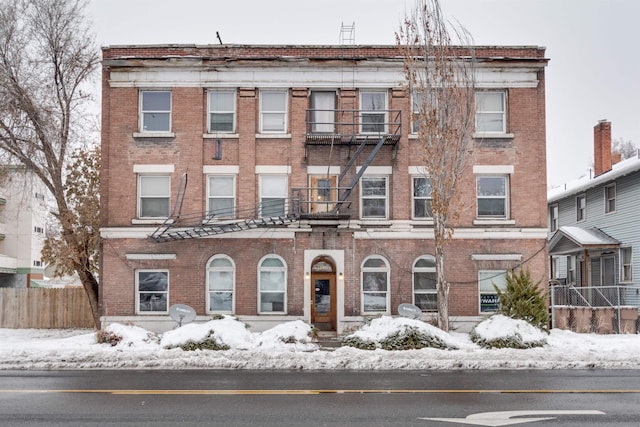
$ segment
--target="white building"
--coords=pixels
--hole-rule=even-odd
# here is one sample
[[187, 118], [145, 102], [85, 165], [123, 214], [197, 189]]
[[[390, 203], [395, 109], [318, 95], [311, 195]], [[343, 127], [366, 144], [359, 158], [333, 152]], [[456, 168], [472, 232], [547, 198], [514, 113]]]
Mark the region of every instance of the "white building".
[[45, 188], [38, 178], [21, 166], [6, 166], [0, 169], [0, 287], [31, 287], [31, 279], [42, 279], [44, 275], [44, 267], [41, 257], [41, 252], [45, 238], [45, 227], [48, 210], [45, 201]]

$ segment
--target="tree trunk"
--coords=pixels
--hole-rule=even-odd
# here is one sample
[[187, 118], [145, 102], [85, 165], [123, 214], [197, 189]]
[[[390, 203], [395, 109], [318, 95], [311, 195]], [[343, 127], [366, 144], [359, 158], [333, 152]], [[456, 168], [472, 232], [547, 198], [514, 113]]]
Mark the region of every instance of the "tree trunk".
[[84, 289], [87, 295], [90, 305], [94, 322], [94, 326], [96, 330], [100, 330], [101, 326], [99, 309], [98, 300], [98, 289], [99, 285], [95, 277], [92, 273], [82, 269], [78, 269], [77, 271]]

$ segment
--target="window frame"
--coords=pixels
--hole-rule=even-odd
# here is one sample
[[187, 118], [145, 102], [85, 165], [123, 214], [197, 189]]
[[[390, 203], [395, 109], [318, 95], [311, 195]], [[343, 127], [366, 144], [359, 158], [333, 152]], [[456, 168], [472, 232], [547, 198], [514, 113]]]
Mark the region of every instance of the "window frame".
[[[171, 175], [162, 173], [138, 173], [137, 180], [137, 207], [136, 214], [138, 219], [152, 220], [167, 219], [171, 214]], [[142, 181], [146, 178], [166, 178], [168, 181], [167, 189], [168, 191], [166, 196], [155, 197], [143, 196], [142, 193]], [[143, 216], [143, 199], [145, 197], [150, 199], [153, 198], [157, 199], [166, 198], [167, 202], [167, 216]]]
[[[619, 273], [620, 277], [619, 279], [620, 283], [633, 283], [633, 247], [622, 247], [620, 249], [619, 258], [620, 262]], [[625, 254], [628, 254], [628, 259], [624, 259], [627, 258]]]
[[[167, 314], [169, 310], [170, 273], [169, 269], [135, 269], [134, 273], [135, 279], [135, 301], [136, 307], [134, 312], [138, 315], [148, 315]], [[161, 273], [166, 274], [166, 290], [162, 291], [145, 291], [144, 294], [166, 294], [165, 302], [166, 306], [165, 310], [141, 310], [141, 295], [142, 291], [140, 291], [140, 273]]]
[[576, 222], [581, 222], [586, 220], [586, 195], [585, 193], [581, 193], [576, 196]]
[[[412, 266], [412, 290], [413, 304], [419, 307], [422, 312], [431, 313], [438, 312], [438, 305], [437, 300], [438, 294], [437, 290], [436, 261], [434, 256], [426, 254], [427, 255], [422, 255], [415, 260]], [[426, 289], [416, 290], [416, 274], [433, 274], [434, 276], [433, 280], [434, 284], [434, 289]], [[426, 309], [420, 306], [416, 300], [416, 295], [430, 295], [435, 296], [434, 305], [433, 309]], [[433, 267], [417, 267], [418, 262], [422, 260], [433, 261]]]
[[[476, 177], [476, 218], [483, 220], [506, 220], [510, 218], [510, 174], [478, 174]], [[489, 178], [500, 178], [504, 180], [504, 195], [486, 195], [481, 197], [478, 190], [479, 190], [480, 179], [486, 179]], [[480, 199], [504, 199], [504, 215], [494, 215], [480, 214]]]
[[[359, 91], [359, 109], [358, 113], [359, 119], [359, 133], [365, 135], [363, 134], [375, 135], [388, 133], [388, 94], [386, 90], [365, 89]], [[374, 104], [374, 109], [364, 109], [363, 94], [382, 94], [384, 98], [384, 104], [382, 109], [376, 109]], [[370, 123], [365, 123], [364, 116], [375, 116], [382, 116], [383, 122], [379, 123], [374, 122]], [[382, 124], [381, 130], [366, 131], [365, 126], [372, 126], [377, 127]]]
[[[237, 113], [236, 115], [237, 103], [237, 93], [235, 89], [207, 89], [207, 101], [208, 105], [207, 110], [207, 133], [218, 134], [232, 134], [236, 132], [236, 121]], [[232, 94], [233, 103], [232, 110], [213, 110], [213, 104], [212, 99], [215, 94]], [[211, 119], [213, 114], [232, 114], [231, 126], [231, 130], [213, 130], [212, 127], [213, 124]]]
[[[231, 219], [235, 219], [237, 210], [236, 203], [236, 196], [237, 192], [236, 187], [236, 174], [207, 174], [207, 198], [206, 196], [207, 204], [207, 218]], [[226, 195], [222, 196], [217, 196], [211, 194], [216, 186], [211, 182], [217, 178], [230, 178], [232, 181], [232, 192], [231, 196]], [[222, 215], [215, 215], [216, 209], [212, 209], [212, 202], [215, 200], [228, 200], [231, 199], [231, 211], [229, 215], [225, 215], [226, 211], [222, 211]]]
[[[218, 313], [231, 314], [235, 313], [236, 293], [236, 265], [232, 258], [224, 254], [216, 254], [207, 261], [206, 268], [206, 313]], [[231, 310], [214, 310], [211, 306], [211, 301], [212, 295], [217, 293], [219, 294], [226, 293], [231, 293]], [[227, 272], [231, 273], [231, 288], [219, 289], [212, 289], [211, 275], [216, 272], [220, 273]], [[211, 264], [217, 260], [224, 260], [229, 262], [230, 266], [218, 267], [212, 267]]]
[[[478, 311], [480, 315], [496, 313], [499, 306], [499, 298], [497, 297], [497, 293], [493, 287], [494, 279], [502, 276], [505, 278], [504, 283], [498, 284], [502, 291], [506, 289], [506, 280], [507, 270], [499, 269], [483, 269], [478, 271]], [[484, 302], [485, 306], [491, 305], [496, 307], [496, 310], [483, 310], [483, 295], [486, 296], [495, 295], [494, 300], [496, 302]], [[490, 284], [491, 288], [484, 291], [481, 281], [492, 279]], [[480, 278], [484, 274], [488, 275], [489, 277]]]
[[[361, 313], [364, 315], [387, 314], [390, 312], [390, 294], [391, 272], [388, 260], [384, 257], [377, 254], [368, 256], [364, 259], [361, 265]], [[365, 290], [365, 275], [367, 275], [367, 279], [375, 276], [370, 276], [366, 273], [384, 273], [385, 275], [384, 282], [385, 290]], [[366, 310], [365, 297], [367, 295], [381, 294], [384, 293], [385, 301], [385, 305], [384, 310]], [[384, 263], [384, 267], [367, 267], [366, 265], [369, 260], [380, 260]]]
[[[360, 178], [360, 220], [387, 220], [389, 217], [389, 175], [372, 175], [365, 175]], [[384, 215], [380, 216], [365, 216], [364, 211], [365, 200], [378, 200], [382, 199], [382, 196], [374, 195], [364, 195], [365, 187], [364, 182], [371, 180], [378, 180], [383, 179], [385, 184], [384, 205]]]
[[[165, 89], [158, 89], [148, 90], [139, 90], [139, 131], [144, 134], [163, 134], [172, 132], [172, 125], [173, 95], [171, 90]], [[148, 93], [169, 93], [169, 110], [144, 110], [144, 95]], [[147, 114], [164, 114], [168, 115], [168, 128], [159, 130], [149, 130], [145, 128], [145, 118]]]
[[[433, 220], [432, 202], [432, 181], [430, 177], [426, 176], [412, 175], [411, 178], [411, 196], [412, 220]], [[429, 181], [428, 187], [430, 187], [431, 189], [426, 196], [416, 196], [416, 179], [423, 179]], [[418, 216], [416, 213], [416, 203], [419, 201], [423, 201], [427, 206], [424, 207], [425, 212], [425, 216]]]
[[[287, 286], [288, 274], [286, 261], [280, 256], [276, 254], [268, 254], [261, 258], [258, 263], [257, 274], [258, 291], [257, 300], [257, 308], [258, 314], [264, 315], [265, 314], [273, 314], [278, 315], [287, 314]], [[278, 289], [274, 290], [267, 289], [263, 290], [263, 278], [262, 274], [267, 272], [271, 272], [282, 273], [283, 277], [282, 290]], [[272, 311], [263, 310], [263, 293], [282, 294], [283, 304], [283, 309], [280, 311], [270, 310]], [[263, 264], [269, 259], [277, 259], [282, 263], [282, 267], [264, 267]]]
[[[336, 128], [337, 96], [337, 92], [334, 90], [323, 90], [311, 90], [309, 94], [309, 125], [307, 132], [314, 134], [332, 134], [336, 133]], [[332, 109], [317, 108], [321, 97], [320, 95], [324, 95], [328, 98], [331, 97], [333, 101]]]
[[[616, 213], [616, 203], [617, 195], [616, 184], [614, 183], [603, 187], [604, 200], [604, 204], [605, 214]], [[612, 195], [611, 193], [612, 190]]]
[[[506, 90], [479, 90], [475, 92], [475, 131], [477, 134], [502, 135], [507, 134], [507, 109], [508, 111], [507, 103], [508, 99]], [[484, 95], [486, 94], [498, 94], [502, 95], [502, 110], [484, 110], [480, 108], [481, 106], [479, 102], [478, 95]], [[484, 115], [502, 115], [502, 126], [501, 130], [492, 130], [480, 129], [478, 118]]]
[[554, 232], [558, 230], [559, 226], [559, 206], [556, 202], [555, 204], [551, 204], [549, 207], [549, 224], [550, 232]]
[[411, 102], [412, 108], [411, 121], [410, 134], [419, 134], [419, 121], [421, 114], [424, 92], [417, 90], [412, 90], [411, 95]]
[[[259, 218], [270, 217], [286, 215], [288, 211], [288, 197], [289, 175], [284, 173], [280, 174], [259, 174]], [[275, 194], [271, 197], [267, 197], [264, 193], [265, 187], [264, 180], [268, 178], [280, 178], [284, 180], [284, 186], [282, 195], [278, 197]], [[275, 215], [265, 215], [264, 199], [273, 200], [283, 200], [283, 211]]]
[[[269, 89], [267, 90], [260, 90], [259, 108], [260, 118], [260, 134], [286, 134], [288, 127], [288, 113], [289, 91], [286, 89]], [[282, 94], [284, 97], [284, 110], [264, 110], [264, 96], [267, 94]], [[283, 125], [282, 129], [273, 129], [265, 130], [265, 115], [274, 115], [278, 114], [282, 115], [283, 121]]]

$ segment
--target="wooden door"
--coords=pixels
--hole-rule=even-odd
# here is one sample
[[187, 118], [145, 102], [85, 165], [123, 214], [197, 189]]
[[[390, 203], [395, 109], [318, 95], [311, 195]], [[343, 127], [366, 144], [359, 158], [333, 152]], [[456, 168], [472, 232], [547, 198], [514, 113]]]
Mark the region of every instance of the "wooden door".
[[310, 176], [310, 194], [311, 198], [310, 202], [310, 213], [325, 213], [330, 212], [334, 209], [337, 196], [336, 190], [337, 176]]
[[336, 330], [336, 278], [335, 273], [317, 272], [311, 274], [311, 293], [312, 297], [311, 306], [311, 323], [320, 330]]

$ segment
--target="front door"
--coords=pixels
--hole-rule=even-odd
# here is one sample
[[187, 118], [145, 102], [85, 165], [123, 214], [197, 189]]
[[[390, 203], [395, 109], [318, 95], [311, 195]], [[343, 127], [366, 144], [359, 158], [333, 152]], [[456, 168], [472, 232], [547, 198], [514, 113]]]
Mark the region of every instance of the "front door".
[[[311, 322], [318, 330], [325, 331], [331, 331], [336, 330], [336, 279], [335, 270], [330, 262], [325, 261], [321, 259], [314, 264], [311, 275], [311, 293], [312, 298], [311, 305]], [[330, 267], [332, 271], [327, 271]]]

